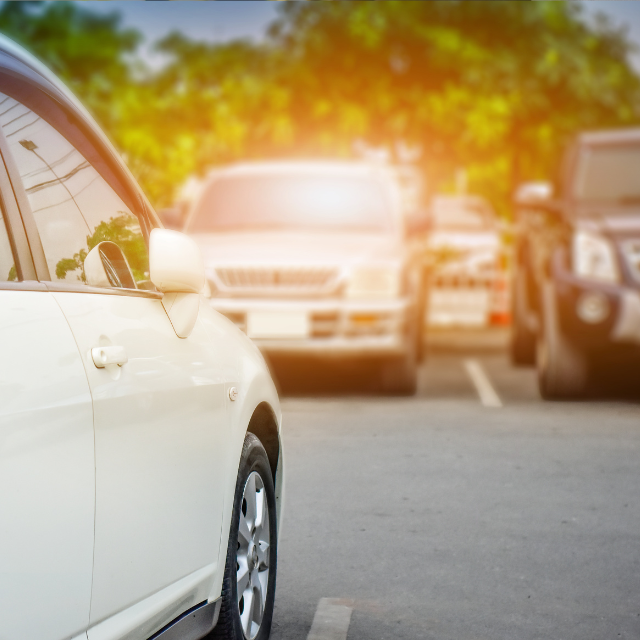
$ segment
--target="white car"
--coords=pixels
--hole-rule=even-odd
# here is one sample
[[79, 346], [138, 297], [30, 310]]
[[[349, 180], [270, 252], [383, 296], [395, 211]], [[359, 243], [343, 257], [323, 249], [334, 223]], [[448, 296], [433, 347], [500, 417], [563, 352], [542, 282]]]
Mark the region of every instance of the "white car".
[[428, 324], [433, 327], [458, 326], [485, 326], [491, 324], [504, 324], [508, 319], [508, 281], [505, 256], [498, 219], [488, 202], [479, 196], [468, 195], [464, 196], [438, 196], [433, 199], [430, 209], [430, 232], [427, 244], [431, 275], [428, 318]]
[[214, 308], [229, 317], [267, 353], [330, 360], [355, 359], [378, 368], [384, 389], [389, 392], [410, 394], [415, 391], [422, 325], [422, 277], [420, 256], [413, 248], [403, 220], [399, 190], [388, 171], [360, 162], [314, 161], [245, 163], [221, 168], [210, 174], [190, 209], [184, 231], [194, 238], [202, 250]]
[[215, 638], [265, 640], [269, 635], [274, 602], [278, 527], [283, 495], [283, 455], [280, 437], [281, 415], [277, 394], [261, 354], [240, 331], [203, 301], [204, 269], [197, 247], [186, 235], [160, 228], [152, 209], [112, 147], [80, 104], [45, 67], [9, 40], [0, 39], [0, 191], [2, 210], [0, 233], [0, 635], [3, 640], [98, 640], [197, 639], [215, 630]]

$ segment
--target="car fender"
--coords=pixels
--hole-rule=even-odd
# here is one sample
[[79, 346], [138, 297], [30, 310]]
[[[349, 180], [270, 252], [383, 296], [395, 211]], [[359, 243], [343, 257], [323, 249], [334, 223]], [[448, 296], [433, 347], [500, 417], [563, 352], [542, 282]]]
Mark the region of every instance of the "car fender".
[[252, 418], [259, 407], [270, 412], [277, 427], [278, 439], [278, 458], [275, 476], [276, 503], [279, 533], [283, 509], [284, 493], [284, 468], [282, 440], [281, 436], [282, 414], [277, 392], [266, 363], [256, 346], [243, 334], [237, 331], [241, 349], [236, 384], [229, 384], [228, 420], [230, 441], [224, 500], [224, 510], [219, 545], [219, 561], [209, 599], [211, 601], [220, 597], [224, 572], [238, 469], [245, 436], [249, 428]]

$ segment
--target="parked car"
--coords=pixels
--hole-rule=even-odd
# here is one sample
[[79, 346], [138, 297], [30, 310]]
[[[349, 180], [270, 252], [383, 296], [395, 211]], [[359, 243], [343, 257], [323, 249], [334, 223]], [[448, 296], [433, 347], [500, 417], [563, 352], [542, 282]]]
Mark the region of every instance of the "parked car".
[[378, 369], [385, 391], [414, 394], [421, 341], [422, 277], [419, 254], [414, 248], [403, 218], [397, 184], [387, 170], [358, 162], [304, 162], [247, 163], [221, 168], [211, 174], [189, 214], [184, 231], [196, 240], [204, 255], [212, 306], [230, 319], [270, 355], [286, 354], [328, 360], [356, 359]]
[[540, 393], [548, 399], [585, 395], [594, 372], [605, 367], [640, 363], [640, 186], [640, 129], [622, 129], [581, 134], [568, 149], [556, 183], [530, 183], [522, 186], [515, 196], [519, 211], [513, 291], [513, 310], [514, 320], [511, 349], [512, 359], [517, 364], [537, 363]]
[[509, 323], [509, 315], [507, 261], [501, 235], [501, 230], [495, 211], [484, 198], [474, 195], [440, 195], [433, 198], [430, 209], [430, 231], [427, 244], [431, 277], [429, 287], [428, 322], [431, 327], [459, 326], [484, 326]]
[[215, 627], [218, 638], [263, 640], [268, 638], [274, 604], [278, 525], [283, 499], [283, 464], [278, 397], [262, 356], [246, 337], [203, 301], [204, 269], [197, 245], [185, 235], [160, 228], [153, 210], [114, 149], [78, 101], [43, 65], [4, 37], [0, 41], [0, 191], [0, 413], [0, 637], [7, 640], [201, 639]]

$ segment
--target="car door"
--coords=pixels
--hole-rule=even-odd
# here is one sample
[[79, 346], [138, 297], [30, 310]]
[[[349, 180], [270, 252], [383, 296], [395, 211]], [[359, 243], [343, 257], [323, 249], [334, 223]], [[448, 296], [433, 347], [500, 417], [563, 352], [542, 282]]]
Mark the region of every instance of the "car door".
[[[228, 444], [225, 385], [227, 372], [223, 333], [202, 313], [189, 338], [179, 339], [150, 281], [146, 239], [149, 224], [133, 193], [126, 203], [121, 184], [111, 185], [87, 158], [101, 153], [87, 141], [80, 152], [77, 131], [72, 145], [65, 134], [64, 123], [49, 124], [45, 112], [34, 113], [22, 102], [17, 110], [26, 114], [22, 122], [0, 121], [13, 163], [14, 182], [26, 193], [23, 206], [38, 232], [31, 244], [42, 247], [43, 278], [68, 322], [82, 357], [93, 399], [96, 478], [95, 542], [89, 638], [146, 637], [183, 611], [208, 598], [218, 560], [223, 500], [224, 457]], [[136, 282], [135, 289], [87, 287], [83, 264], [88, 252], [101, 241], [111, 241], [121, 248]], [[91, 357], [94, 347], [118, 347], [123, 357], [120, 363], [98, 368]]]
[[[85, 372], [74, 338], [60, 308], [45, 286], [36, 281], [25, 237], [20, 237], [22, 224], [6, 175], [0, 170], [0, 192], [2, 207], [0, 223], [0, 637], [4, 640], [59, 640], [84, 637], [89, 622], [94, 536], [94, 447], [92, 402]], [[5, 223], [9, 209], [14, 221], [12, 244]], [[24, 261], [22, 265], [13, 257], [20, 253]]]

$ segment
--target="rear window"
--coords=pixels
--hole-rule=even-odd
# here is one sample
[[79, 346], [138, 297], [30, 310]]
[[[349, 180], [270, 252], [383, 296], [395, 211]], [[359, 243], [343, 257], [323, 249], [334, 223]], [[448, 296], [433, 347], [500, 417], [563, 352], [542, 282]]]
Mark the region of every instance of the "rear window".
[[640, 144], [634, 143], [610, 145], [594, 145], [584, 147], [579, 154], [576, 178], [574, 185], [574, 195], [578, 200], [614, 202], [620, 204], [640, 204]]
[[381, 182], [371, 177], [358, 177], [334, 175], [310, 175], [298, 174], [284, 175], [280, 173], [276, 175], [256, 175], [217, 178], [208, 185], [198, 203], [188, 225], [188, 232], [210, 232], [280, 230], [330, 230], [366, 232], [380, 232], [392, 229], [393, 220], [388, 196]]

